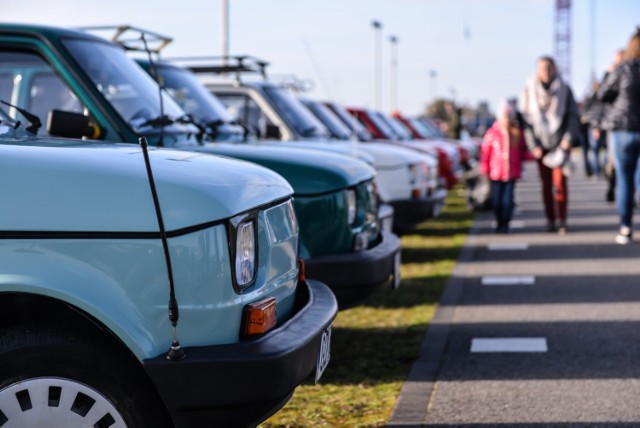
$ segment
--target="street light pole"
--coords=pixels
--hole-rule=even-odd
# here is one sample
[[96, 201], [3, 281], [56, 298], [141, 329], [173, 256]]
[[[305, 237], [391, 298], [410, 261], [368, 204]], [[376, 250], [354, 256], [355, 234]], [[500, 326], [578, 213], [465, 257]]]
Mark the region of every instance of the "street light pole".
[[381, 91], [382, 93], [381, 82], [382, 66], [381, 62], [382, 58], [382, 41], [381, 37], [382, 23], [376, 20], [372, 21], [372, 26], [374, 29], [374, 83], [375, 105], [376, 111], [381, 109], [382, 100]]
[[431, 93], [432, 103], [436, 101], [437, 92], [436, 94], [436, 85], [437, 71], [432, 69], [430, 70], [429, 71], [429, 75], [431, 79]]
[[227, 58], [229, 54], [229, 7], [228, 0], [221, 0], [221, 32], [222, 50], [222, 54], [223, 58], [222, 61], [223, 65], [227, 65]]
[[399, 38], [393, 35], [389, 37], [389, 39], [391, 46], [390, 52], [391, 56], [391, 60], [390, 91], [390, 98], [391, 110], [394, 111], [398, 109], [398, 51], [397, 53]]

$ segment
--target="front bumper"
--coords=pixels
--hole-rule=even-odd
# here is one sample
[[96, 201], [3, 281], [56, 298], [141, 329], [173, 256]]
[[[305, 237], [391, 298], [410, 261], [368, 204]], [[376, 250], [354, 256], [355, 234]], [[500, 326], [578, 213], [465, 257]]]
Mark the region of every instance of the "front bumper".
[[281, 326], [259, 338], [226, 345], [217, 345], [185, 348], [186, 357], [179, 361], [168, 361], [164, 354], [143, 362], [145, 369], [158, 391], [169, 411], [176, 427], [207, 427], [214, 426], [237, 427], [255, 426], [280, 409], [288, 400], [296, 387], [315, 370], [323, 333], [336, 316], [337, 308], [335, 297], [325, 285], [317, 281], [309, 280], [298, 285], [296, 306], [300, 310]]
[[411, 199], [388, 202], [394, 207], [394, 231], [405, 231], [410, 229], [417, 224], [422, 222], [430, 218], [437, 217], [440, 213], [445, 204], [447, 195], [447, 190], [441, 188], [436, 191], [431, 196], [418, 199]]
[[380, 204], [378, 211], [378, 217], [382, 230], [388, 232], [392, 232], [393, 227], [394, 211], [393, 207], [390, 205], [382, 203], [384, 204]]
[[388, 280], [391, 275], [398, 275], [396, 261], [401, 249], [400, 239], [393, 233], [382, 231], [382, 239], [380, 243], [371, 249], [345, 254], [316, 257], [305, 261], [307, 277], [319, 280], [327, 284], [336, 296], [340, 310], [353, 306], [368, 296], [377, 287]]

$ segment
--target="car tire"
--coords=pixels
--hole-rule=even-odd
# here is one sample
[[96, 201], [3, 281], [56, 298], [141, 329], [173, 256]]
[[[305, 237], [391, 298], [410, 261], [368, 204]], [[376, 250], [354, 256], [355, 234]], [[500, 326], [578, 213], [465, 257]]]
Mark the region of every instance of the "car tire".
[[137, 427], [169, 427], [173, 426], [166, 410], [148, 379], [134, 358], [122, 354], [118, 348], [107, 342], [68, 329], [38, 325], [27, 327], [14, 327], [0, 331], [0, 424], [3, 428], [20, 427], [44, 427], [83, 426], [103, 428]]

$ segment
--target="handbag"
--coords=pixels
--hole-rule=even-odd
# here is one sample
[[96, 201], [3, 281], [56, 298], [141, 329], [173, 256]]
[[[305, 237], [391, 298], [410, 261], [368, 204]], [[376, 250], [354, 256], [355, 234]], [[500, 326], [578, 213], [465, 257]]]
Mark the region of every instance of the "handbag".
[[470, 193], [470, 202], [474, 210], [487, 210], [491, 209], [491, 185], [490, 181], [488, 177], [484, 175], [479, 175]]
[[558, 146], [554, 147], [556, 148], [551, 149], [548, 153], [544, 155], [542, 159], [542, 163], [549, 168], [556, 168], [565, 166], [569, 159], [569, 152], [562, 149]]

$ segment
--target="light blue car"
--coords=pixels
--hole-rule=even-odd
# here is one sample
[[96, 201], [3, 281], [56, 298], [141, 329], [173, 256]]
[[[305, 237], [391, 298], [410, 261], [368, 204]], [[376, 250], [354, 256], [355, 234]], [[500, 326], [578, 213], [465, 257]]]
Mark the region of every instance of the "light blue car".
[[[148, 150], [152, 179], [145, 168], [145, 153], [139, 146], [31, 137], [5, 115], [0, 115], [0, 281], [0, 426], [23, 427], [49, 426], [140, 427], [250, 426], [258, 424], [280, 408], [304, 379], [315, 372], [316, 382], [327, 365], [330, 353], [330, 328], [338, 307], [332, 292], [320, 282], [305, 280], [298, 263], [298, 227], [292, 204], [292, 187], [279, 175], [255, 164], [198, 153], [156, 148]], [[159, 209], [154, 202], [155, 186]]]

